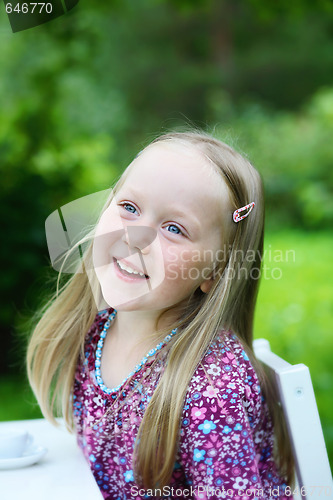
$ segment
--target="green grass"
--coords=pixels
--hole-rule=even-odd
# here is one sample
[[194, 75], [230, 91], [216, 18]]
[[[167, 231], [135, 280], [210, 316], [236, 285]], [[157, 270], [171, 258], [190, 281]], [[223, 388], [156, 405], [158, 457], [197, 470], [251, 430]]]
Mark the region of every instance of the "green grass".
[[[289, 231], [267, 235], [265, 240], [266, 256], [264, 260], [265, 271], [261, 282], [255, 321], [255, 338], [264, 337], [270, 341], [272, 350], [292, 364], [303, 363], [309, 367], [330, 460], [333, 464], [333, 419], [331, 398], [333, 387], [332, 373], [333, 333], [333, 268], [331, 263], [333, 243], [333, 235], [326, 233], [308, 233]], [[0, 379], [0, 420], [7, 420], [37, 418], [42, 416], [27, 384], [19, 378], [7, 378]]]
[[332, 402], [333, 379], [332, 375], [333, 331], [333, 270], [332, 261], [333, 235], [328, 233], [307, 233], [291, 231], [267, 235], [265, 240], [266, 256], [264, 260], [266, 272], [260, 286], [255, 322], [255, 338], [263, 337], [270, 341], [272, 350], [292, 364], [303, 363], [309, 367], [310, 371], [330, 462], [333, 463], [333, 429]]

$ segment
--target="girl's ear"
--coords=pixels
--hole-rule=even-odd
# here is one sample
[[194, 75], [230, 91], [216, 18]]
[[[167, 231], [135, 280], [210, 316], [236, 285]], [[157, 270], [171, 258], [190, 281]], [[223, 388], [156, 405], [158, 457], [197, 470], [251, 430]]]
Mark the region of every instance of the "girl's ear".
[[214, 280], [213, 276], [212, 276], [208, 278], [201, 283], [200, 288], [203, 293], [208, 293], [210, 290], [214, 282]]
[[200, 288], [203, 293], [208, 293], [212, 287], [214, 283], [215, 279], [217, 275], [218, 268], [218, 264], [216, 264], [214, 268], [210, 274], [201, 284], [199, 288]]

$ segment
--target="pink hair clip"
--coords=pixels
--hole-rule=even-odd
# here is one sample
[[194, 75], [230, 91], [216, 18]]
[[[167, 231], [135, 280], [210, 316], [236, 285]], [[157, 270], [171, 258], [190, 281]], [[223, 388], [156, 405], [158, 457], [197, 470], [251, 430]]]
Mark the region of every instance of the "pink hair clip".
[[[238, 209], [233, 212], [233, 221], [237, 223], [238, 222], [247, 217], [250, 213], [255, 205], [255, 202], [252, 202]], [[244, 210], [248, 210], [247, 212], [242, 215], [240, 215], [240, 212], [246, 211]]]

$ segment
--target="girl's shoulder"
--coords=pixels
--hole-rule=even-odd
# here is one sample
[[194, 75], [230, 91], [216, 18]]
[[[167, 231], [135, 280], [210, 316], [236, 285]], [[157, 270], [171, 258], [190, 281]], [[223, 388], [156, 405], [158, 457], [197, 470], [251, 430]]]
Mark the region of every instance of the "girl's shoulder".
[[230, 330], [221, 330], [214, 340], [211, 344], [203, 359], [204, 364], [218, 363], [224, 372], [228, 373], [233, 369], [237, 369], [237, 372], [244, 374], [244, 371], [255, 372], [249, 357], [242, 342], [234, 332]]
[[190, 382], [188, 395], [193, 402], [197, 399], [207, 399], [208, 402], [228, 403], [233, 404], [237, 401], [241, 401], [242, 405], [251, 407], [255, 413], [261, 412], [262, 400], [261, 389], [259, 379], [248, 355], [242, 343], [234, 332], [222, 330], [212, 343], [199, 365]]
[[249, 357], [242, 342], [234, 332], [230, 330], [221, 330], [210, 345], [203, 359], [203, 364], [219, 363], [220, 366], [223, 367], [224, 371], [229, 372], [231, 368], [237, 367], [238, 370], [244, 370], [254, 371]]

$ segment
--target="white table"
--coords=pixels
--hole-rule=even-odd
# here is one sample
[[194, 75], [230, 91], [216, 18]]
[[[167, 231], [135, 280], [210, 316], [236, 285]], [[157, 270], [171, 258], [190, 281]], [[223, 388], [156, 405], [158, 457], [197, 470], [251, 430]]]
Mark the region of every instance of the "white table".
[[57, 428], [44, 419], [9, 422], [0, 422], [0, 429], [4, 430], [6, 426], [24, 428], [33, 436], [35, 443], [48, 449], [47, 453], [38, 463], [24, 468], [8, 470], [0, 470], [0, 500], [99, 500], [103, 498], [86, 461], [77, 445], [75, 436], [69, 433], [64, 426]]

